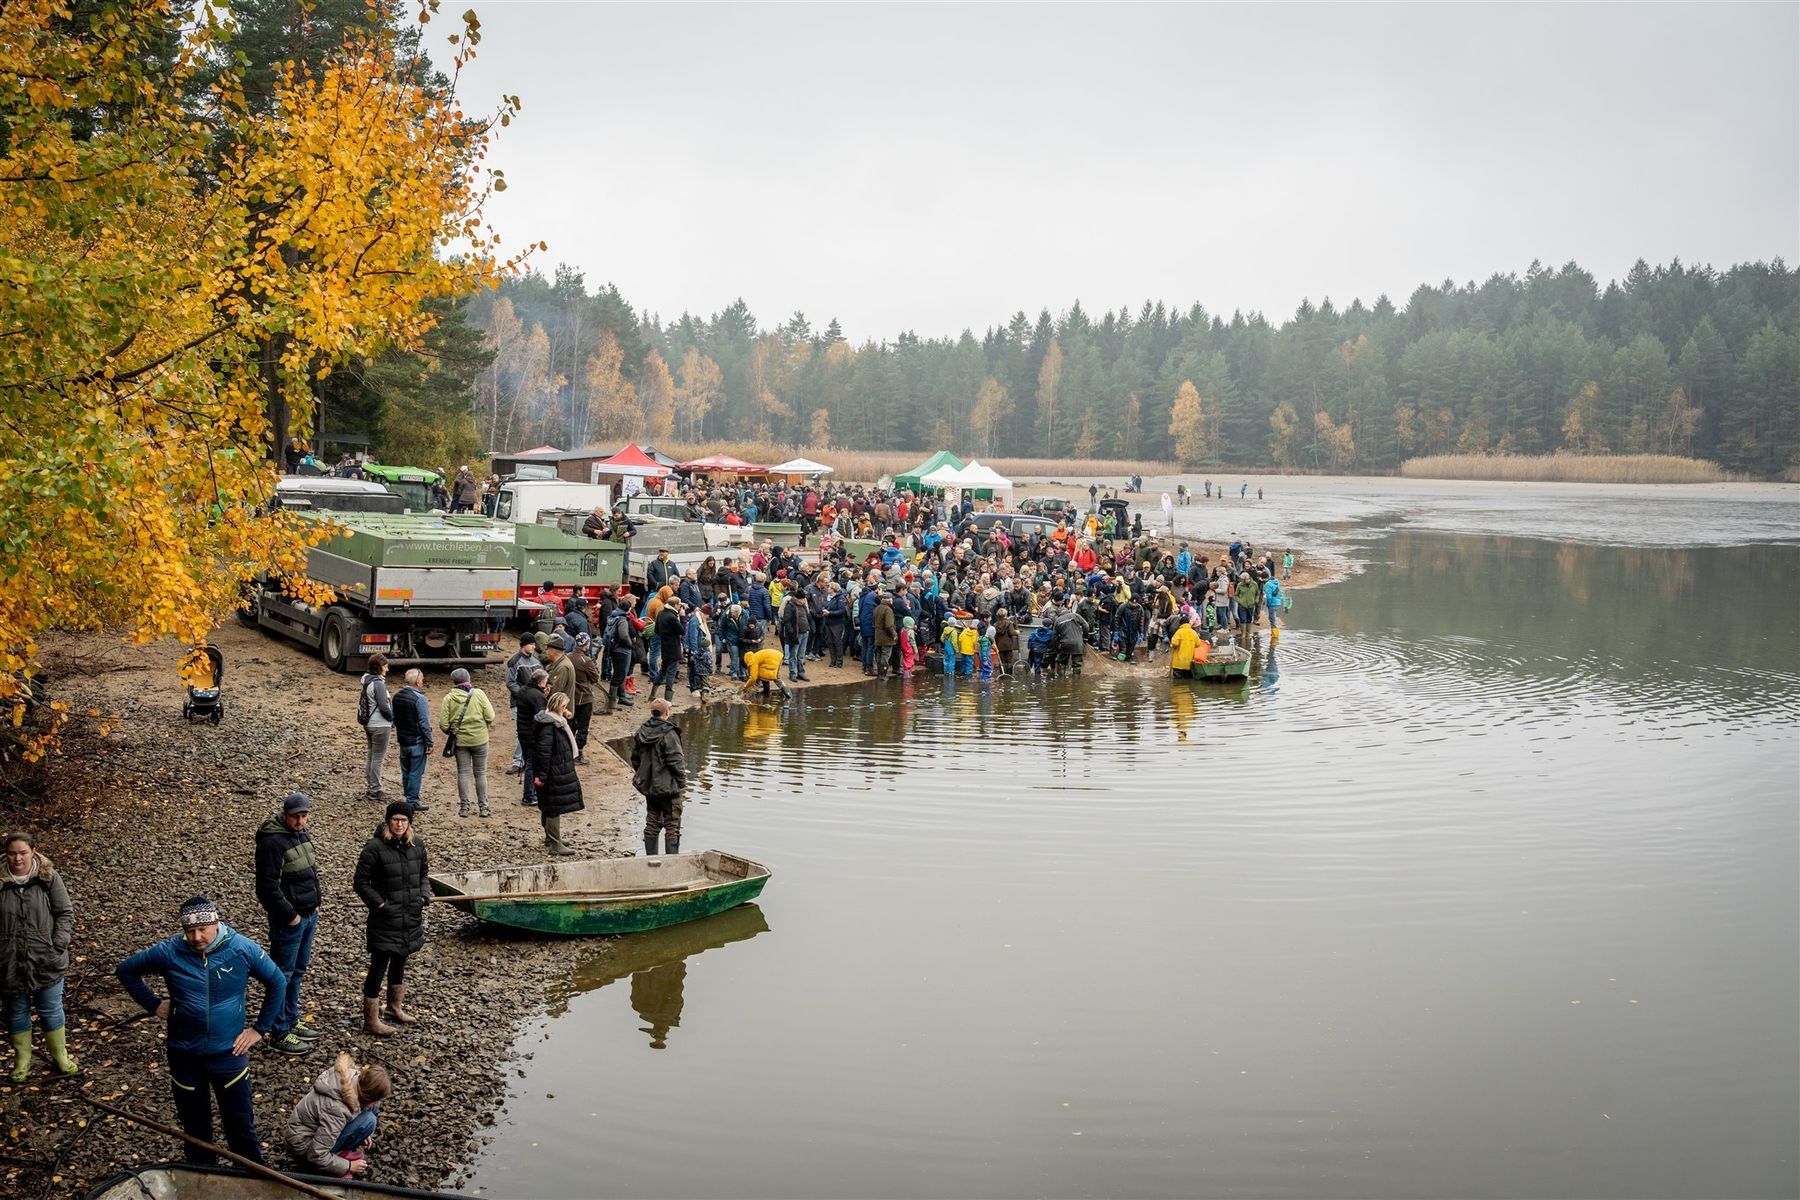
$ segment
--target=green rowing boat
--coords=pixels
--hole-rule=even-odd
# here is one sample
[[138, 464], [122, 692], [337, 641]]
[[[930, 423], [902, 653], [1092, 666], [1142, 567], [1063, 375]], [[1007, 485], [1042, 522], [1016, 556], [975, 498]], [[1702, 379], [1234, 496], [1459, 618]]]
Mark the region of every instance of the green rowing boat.
[[432, 875], [429, 880], [437, 898], [488, 923], [539, 933], [584, 936], [636, 933], [698, 919], [731, 909], [758, 896], [771, 875], [767, 867], [714, 849], [700, 853], [555, 862]]
[[1194, 664], [1193, 676], [1196, 680], [1214, 682], [1244, 680], [1248, 678], [1250, 666], [1250, 655], [1242, 654], [1238, 657], [1210, 657], [1207, 662]]

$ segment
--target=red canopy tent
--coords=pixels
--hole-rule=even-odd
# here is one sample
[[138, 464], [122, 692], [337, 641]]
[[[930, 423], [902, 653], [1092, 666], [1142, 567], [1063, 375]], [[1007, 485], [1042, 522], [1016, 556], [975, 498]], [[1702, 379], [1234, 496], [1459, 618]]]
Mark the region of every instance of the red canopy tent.
[[671, 469], [657, 462], [647, 455], [634, 444], [629, 444], [611, 457], [595, 463], [592, 470], [597, 474], [630, 475], [644, 477], [663, 477], [669, 474]]
[[679, 464], [678, 469], [684, 472], [735, 474], [761, 474], [766, 472], [766, 467], [752, 464], [728, 455], [712, 455]]

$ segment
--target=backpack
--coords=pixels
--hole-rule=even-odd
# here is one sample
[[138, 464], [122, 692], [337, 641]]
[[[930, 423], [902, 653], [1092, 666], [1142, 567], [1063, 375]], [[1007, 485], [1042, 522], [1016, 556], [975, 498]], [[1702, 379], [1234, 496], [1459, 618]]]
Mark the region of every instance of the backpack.
[[371, 683], [365, 681], [359, 701], [357, 712], [357, 721], [359, 725], [366, 727], [372, 718], [374, 711]]

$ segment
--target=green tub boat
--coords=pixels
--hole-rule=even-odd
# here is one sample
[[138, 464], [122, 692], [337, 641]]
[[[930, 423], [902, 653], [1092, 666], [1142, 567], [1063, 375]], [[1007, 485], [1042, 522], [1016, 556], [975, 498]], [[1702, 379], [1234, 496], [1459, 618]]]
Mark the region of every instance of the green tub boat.
[[1210, 682], [1227, 682], [1248, 680], [1251, 660], [1249, 654], [1242, 654], [1241, 657], [1211, 658], [1205, 663], [1195, 664], [1193, 671], [1195, 680]]
[[757, 898], [771, 875], [768, 867], [733, 855], [711, 850], [698, 853], [610, 859], [573, 860], [430, 876], [433, 892], [440, 900], [489, 923], [537, 933], [582, 936], [626, 934], [661, 928], [723, 912]]

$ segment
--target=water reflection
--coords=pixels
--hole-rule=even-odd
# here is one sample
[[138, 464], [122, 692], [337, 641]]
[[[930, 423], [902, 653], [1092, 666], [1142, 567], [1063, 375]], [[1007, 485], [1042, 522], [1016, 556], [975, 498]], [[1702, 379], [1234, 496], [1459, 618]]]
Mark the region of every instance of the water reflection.
[[549, 1015], [559, 1016], [566, 1012], [573, 997], [598, 990], [629, 976], [631, 1006], [645, 1026], [640, 1030], [648, 1035], [651, 1049], [665, 1049], [670, 1032], [681, 1025], [688, 960], [706, 951], [753, 938], [769, 930], [764, 912], [756, 904], [746, 904], [715, 916], [663, 929], [611, 939], [592, 947], [550, 994]]

